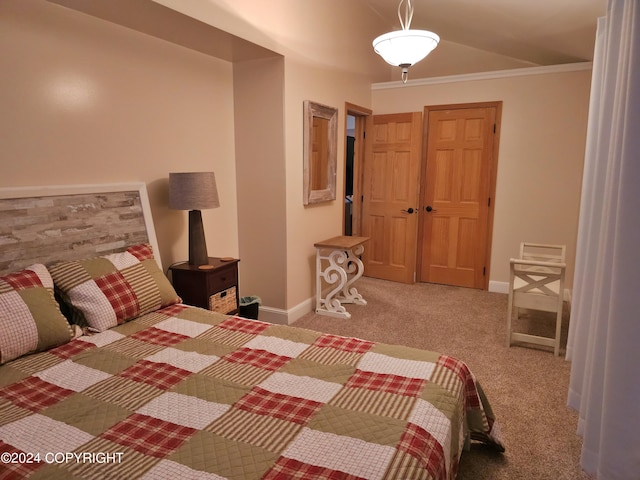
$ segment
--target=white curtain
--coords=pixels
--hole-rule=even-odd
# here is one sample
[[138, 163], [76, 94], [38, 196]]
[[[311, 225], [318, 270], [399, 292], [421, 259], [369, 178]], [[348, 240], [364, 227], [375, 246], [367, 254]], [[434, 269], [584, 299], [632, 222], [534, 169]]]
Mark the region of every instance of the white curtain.
[[594, 61], [574, 284], [574, 293], [566, 358], [572, 362], [568, 404], [579, 412], [578, 432], [583, 438], [581, 465], [588, 472], [604, 480], [640, 480], [640, 8], [638, 0], [609, 0], [606, 17], [599, 19]]

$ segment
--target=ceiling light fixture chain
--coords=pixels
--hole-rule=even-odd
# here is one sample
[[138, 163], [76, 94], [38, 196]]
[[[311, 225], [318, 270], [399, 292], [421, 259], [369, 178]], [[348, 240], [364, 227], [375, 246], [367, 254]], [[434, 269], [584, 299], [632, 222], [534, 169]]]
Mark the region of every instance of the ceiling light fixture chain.
[[406, 0], [401, 0], [398, 7], [398, 15], [402, 29], [403, 30], [409, 30], [413, 15], [414, 9], [412, 4], [412, 0], [407, 0], [407, 4], [405, 5], [404, 22], [402, 17], [401, 10], [402, 5]]
[[[406, 83], [408, 78], [408, 68], [423, 59], [438, 45], [440, 38], [437, 34], [424, 30], [411, 30], [410, 27], [414, 11], [412, 0], [400, 0], [398, 7], [398, 16], [402, 29], [385, 34], [378, 37], [373, 41], [373, 45], [375, 52], [382, 56], [385, 61], [391, 65], [400, 67], [403, 71], [401, 76], [403, 83]], [[402, 7], [404, 3], [404, 8], [404, 18], [402, 12]]]

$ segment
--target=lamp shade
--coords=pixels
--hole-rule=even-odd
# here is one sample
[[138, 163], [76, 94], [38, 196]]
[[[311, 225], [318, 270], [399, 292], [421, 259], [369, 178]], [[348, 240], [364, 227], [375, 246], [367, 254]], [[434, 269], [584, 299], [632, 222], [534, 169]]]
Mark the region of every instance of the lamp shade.
[[440, 38], [438, 35], [432, 32], [423, 30], [412, 30], [408, 29], [395, 31], [384, 34], [376, 38], [373, 42], [374, 51], [382, 57], [389, 65], [407, 67], [413, 65], [426, 57], [438, 45]]
[[200, 210], [220, 207], [214, 172], [190, 172], [186, 173], [169, 173], [169, 206], [171, 209], [184, 210]]

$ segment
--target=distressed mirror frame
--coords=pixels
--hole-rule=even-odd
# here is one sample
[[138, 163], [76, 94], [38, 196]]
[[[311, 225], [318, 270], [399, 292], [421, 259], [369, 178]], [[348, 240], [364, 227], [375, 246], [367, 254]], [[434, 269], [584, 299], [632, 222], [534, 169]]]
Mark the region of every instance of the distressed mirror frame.
[[[304, 175], [303, 192], [303, 199], [304, 205], [312, 204], [335, 200], [336, 196], [337, 143], [338, 121], [338, 109], [307, 100], [304, 100], [304, 153], [303, 158], [304, 164], [303, 177]], [[326, 137], [327, 145], [326, 188], [320, 189], [313, 189], [314, 182], [312, 176], [312, 162], [314, 138], [313, 137], [314, 129], [313, 122], [314, 118], [320, 118], [328, 121], [327, 138]]]

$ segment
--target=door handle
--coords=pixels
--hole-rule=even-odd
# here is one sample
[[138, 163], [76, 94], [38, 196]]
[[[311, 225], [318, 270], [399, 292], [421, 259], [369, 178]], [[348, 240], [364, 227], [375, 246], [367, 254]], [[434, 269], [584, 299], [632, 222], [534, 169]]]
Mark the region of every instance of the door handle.
[[414, 209], [410, 207], [406, 210], [400, 210], [405, 213], [412, 214], [414, 213]]
[[425, 210], [428, 212], [434, 212], [438, 211], [434, 209], [429, 205], [425, 207]]

